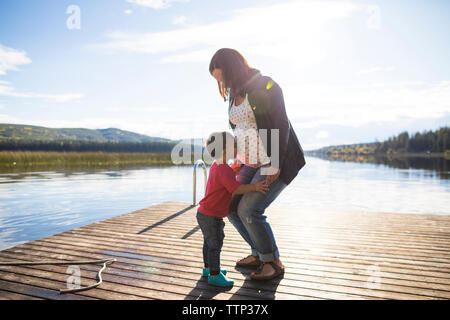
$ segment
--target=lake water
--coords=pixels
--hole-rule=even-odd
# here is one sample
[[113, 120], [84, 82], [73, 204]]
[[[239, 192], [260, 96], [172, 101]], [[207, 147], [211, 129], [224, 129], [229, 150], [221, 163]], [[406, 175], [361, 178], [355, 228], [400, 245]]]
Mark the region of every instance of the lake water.
[[[166, 201], [192, 201], [192, 183], [193, 170], [191, 166], [174, 166], [99, 170], [78, 170], [74, 172], [63, 170], [36, 172], [0, 172], [0, 250], [33, 240]], [[450, 214], [450, 183], [447, 160], [440, 168], [426, 169], [383, 164], [334, 161], [307, 156], [307, 165], [302, 169], [297, 177], [274, 202], [272, 206], [291, 206], [298, 210], [307, 209], [359, 210], [410, 213]], [[198, 200], [203, 196], [203, 173], [198, 169]]]

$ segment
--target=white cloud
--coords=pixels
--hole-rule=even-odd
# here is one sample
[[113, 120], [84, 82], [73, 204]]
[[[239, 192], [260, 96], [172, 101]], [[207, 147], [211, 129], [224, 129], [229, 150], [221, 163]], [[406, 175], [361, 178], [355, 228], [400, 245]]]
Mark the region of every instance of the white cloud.
[[389, 66], [383, 67], [378, 66], [376, 67], [370, 68], [362, 70], [361, 70], [356, 74], [361, 75], [365, 75], [380, 72], [390, 72], [394, 70], [395, 69], [393, 66]]
[[188, 2], [191, 0], [127, 0], [127, 2], [135, 4], [140, 6], [149, 7], [155, 9], [163, 9], [171, 7], [173, 2]]
[[128, 9], [123, 12], [128, 15], [129, 15], [133, 13], [133, 11], [129, 9]]
[[309, 66], [320, 61], [325, 54], [320, 45], [324, 40], [325, 31], [329, 22], [347, 17], [360, 8], [348, 2], [326, 1], [308, 1], [294, 2], [293, 1], [264, 7], [258, 7], [235, 10], [231, 18], [225, 20], [203, 25], [191, 26], [176, 30], [144, 33], [112, 32], [107, 34], [108, 42], [93, 46], [111, 52], [125, 52], [155, 54], [162, 54], [161, 62], [194, 61], [205, 52], [213, 52], [222, 47], [235, 47], [245, 54], [252, 54], [277, 58], [301, 66]]
[[29, 92], [17, 92], [15, 88], [7, 85], [0, 84], [0, 96], [4, 96], [22, 98], [35, 98], [49, 100], [47, 101], [60, 102], [60, 103], [81, 99], [83, 96], [83, 94], [45, 94]]
[[159, 60], [163, 63], [173, 63], [196, 62], [202, 62], [206, 61], [212, 57], [216, 50], [217, 49], [211, 48], [208, 49], [192, 51], [187, 53], [181, 54], [175, 54], [164, 57]]
[[0, 123], [14, 123], [18, 124], [21, 123], [19, 119], [6, 114], [0, 114]]
[[174, 18], [173, 17], [172, 24], [177, 25], [181, 25], [185, 24], [187, 20], [186, 16], [178, 16]]
[[288, 114], [299, 127], [308, 128], [315, 128], [326, 125], [339, 125], [351, 127], [360, 127], [372, 123], [390, 123], [402, 121], [411, 121], [419, 119], [438, 118], [445, 116], [450, 110], [450, 81], [442, 81], [433, 83], [414, 82], [410, 83], [406, 82], [388, 83], [383, 86], [375, 87], [368, 85], [290, 85], [283, 88], [284, 97]]
[[6, 47], [0, 44], [0, 75], [6, 75], [7, 71], [10, 70], [17, 71], [19, 65], [22, 65], [31, 63], [31, 59], [27, 57], [27, 55], [25, 51], [15, 49]]
[[317, 132], [315, 136], [316, 139], [321, 139], [328, 138], [329, 134], [328, 131], [322, 130], [318, 132]]
[[368, 29], [377, 30], [381, 30], [381, 10], [379, 6], [375, 5], [368, 5], [366, 11], [368, 15], [368, 17], [366, 21], [366, 24]]

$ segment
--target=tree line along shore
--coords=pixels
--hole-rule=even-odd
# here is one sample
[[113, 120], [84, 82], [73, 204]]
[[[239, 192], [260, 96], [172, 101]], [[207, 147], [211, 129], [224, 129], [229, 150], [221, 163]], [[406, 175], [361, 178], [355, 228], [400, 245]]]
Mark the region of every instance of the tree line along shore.
[[307, 152], [308, 155], [327, 156], [364, 155], [386, 155], [409, 156], [450, 156], [450, 128], [446, 127], [433, 131], [425, 131], [421, 133], [418, 132], [411, 135], [407, 132], [403, 132], [396, 136], [391, 137], [387, 140], [382, 142], [364, 143], [354, 144], [348, 145], [330, 146]]

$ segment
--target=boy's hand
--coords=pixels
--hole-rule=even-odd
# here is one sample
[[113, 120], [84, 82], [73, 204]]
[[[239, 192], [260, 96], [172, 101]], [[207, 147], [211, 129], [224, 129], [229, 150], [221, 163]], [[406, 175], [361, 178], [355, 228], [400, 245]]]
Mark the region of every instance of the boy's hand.
[[242, 169], [243, 165], [238, 162], [238, 160], [235, 160], [231, 167], [235, 173], [235, 175], [238, 175], [239, 171]]
[[235, 166], [237, 167], [233, 168], [233, 172], [234, 171], [237, 176], [242, 168], [242, 166]]
[[264, 194], [266, 194], [266, 190], [267, 192], [269, 189], [268, 185], [265, 180], [259, 180], [253, 184], [255, 188], [255, 191], [260, 192]]

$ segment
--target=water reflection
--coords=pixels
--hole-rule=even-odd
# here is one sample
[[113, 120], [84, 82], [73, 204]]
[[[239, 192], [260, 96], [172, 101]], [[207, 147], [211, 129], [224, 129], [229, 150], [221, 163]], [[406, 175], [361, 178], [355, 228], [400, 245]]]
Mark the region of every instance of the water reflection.
[[41, 165], [28, 168], [20, 167], [0, 167], [0, 182], [11, 182], [10, 179], [19, 181], [22, 179], [29, 177], [38, 177], [41, 173], [45, 174], [41, 177], [45, 178], [48, 177], [49, 173], [61, 174], [67, 177], [74, 175], [94, 174], [100, 172], [111, 176], [120, 175], [122, 171], [150, 168], [148, 167], [157, 168], [167, 168], [172, 166], [164, 165], [155, 165], [151, 166], [143, 164], [123, 165], [92, 166], [60, 166], [56, 164], [54, 165]]
[[[433, 171], [438, 174], [441, 179], [450, 179], [450, 157], [436, 156], [399, 156], [385, 155], [381, 156], [365, 155], [332, 155], [330, 156], [317, 156], [318, 158], [335, 161], [366, 163], [372, 163], [385, 165], [392, 168], [407, 169], [424, 169]], [[431, 176], [433, 176], [432, 172]]]

